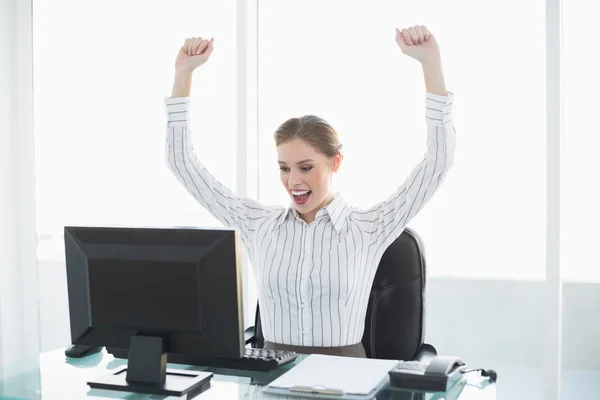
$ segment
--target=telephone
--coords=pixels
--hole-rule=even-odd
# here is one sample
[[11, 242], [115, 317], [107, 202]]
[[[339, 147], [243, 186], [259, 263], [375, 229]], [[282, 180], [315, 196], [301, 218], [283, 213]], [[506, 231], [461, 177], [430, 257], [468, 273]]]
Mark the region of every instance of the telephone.
[[389, 371], [390, 381], [391, 385], [396, 388], [415, 391], [436, 392], [445, 392], [451, 388], [461, 379], [463, 370], [466, 369], [464, 361], [459, 357], [451, 356], [435, 356], [429, 364], [424, 364], [417, 361], [404, 361], [399, 363], [396, 367]]

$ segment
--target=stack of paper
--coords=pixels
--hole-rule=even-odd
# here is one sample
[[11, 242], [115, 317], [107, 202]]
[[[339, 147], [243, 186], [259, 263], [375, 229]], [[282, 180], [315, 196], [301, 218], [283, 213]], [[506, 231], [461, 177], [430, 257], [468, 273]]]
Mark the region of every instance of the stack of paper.
[[385, 360], [322, 355], [313, 353], [303, 360], [296, 366], [268, 385], [263, 391], [275, 394], [301, 396], [305, 394], [310, 397], [315, 394], [326, 395], [343, 398], [371, 398], [389, 379], [388, 372], [399, 364], [399, 360]]

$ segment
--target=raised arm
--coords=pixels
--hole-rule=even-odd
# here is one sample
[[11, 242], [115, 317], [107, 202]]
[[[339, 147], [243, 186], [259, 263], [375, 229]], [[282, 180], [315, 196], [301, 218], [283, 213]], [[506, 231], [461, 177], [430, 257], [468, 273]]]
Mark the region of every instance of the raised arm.
[[427, 149], [423, 158], [414, 168], [407, 178], [389, 198], [360, 213], [365, 215], [357, 216], [362, 220], [373, 221], [374, 227], [371, 231], [374, 236], [373, 242], [378, 251], [384, 251], [401, 233], [410, 220], [423, 208], [440, 186], [453, 162], [455, 142], [455, 132], [452, 120], [453, 94], [446, 91], [438, 46], [435, 39], [425, 27], [418, 26], [396, 31], [396, 40], [403, 53], [421, 62], [426, 87], [425, 112], [427, 127]]
[[168, 166], [175, 176], [193, 197], [217, 219], [226, 226], [240, 229], [242, 238], [245, 243], [249, 243], [253, 231], [259, 222], [270, 216], [275, 210], [246, 197], [238, 196], [212, 176], [197, 158], [194, 151], [190, 126], [190, 95], [193, 71], [207, 61], [213, 49], [213, 39], [192, 38], [186, 40], [177, 57], [175, 65], [175, 77], [171, 97], [165, 99], [167, 123], [166, 157]]

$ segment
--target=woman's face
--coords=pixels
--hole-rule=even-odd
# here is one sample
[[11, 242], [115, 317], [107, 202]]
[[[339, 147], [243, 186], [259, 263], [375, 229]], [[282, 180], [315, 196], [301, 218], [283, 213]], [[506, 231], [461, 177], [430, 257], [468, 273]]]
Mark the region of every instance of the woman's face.
[[293, 202], [296, 209], [306, 222], [314, 220], [316, 213], [333, 199], [331, 184], [332, 173], [337, 171], [342, 157], [338, 154], [332, 158], [326, 156], [301, 139], [294, 139], [286, 143], [280, 144], [277, 148], [281, 181]]

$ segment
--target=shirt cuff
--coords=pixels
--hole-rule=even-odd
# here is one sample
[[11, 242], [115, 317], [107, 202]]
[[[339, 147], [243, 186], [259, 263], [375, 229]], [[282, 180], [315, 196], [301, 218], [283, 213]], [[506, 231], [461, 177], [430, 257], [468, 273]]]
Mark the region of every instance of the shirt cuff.
[[452, 116], [453, 100], [454, 94], [448, 90], [448, 94], [444, 96], [427, 92], [426, 95], [426, 120], [429, 125], [436, 126], [443, 126], [447, 123], [452, 121]]
[[186, 124], [189, 120], [189, 116], [190, 106], [191, 102], [189, 97], [177, 97], [175, 98], [169, 97], [164, 99], [165, 105], [165, 111], [167, 115], [167, 119], [168, 123], [175, 124]]

